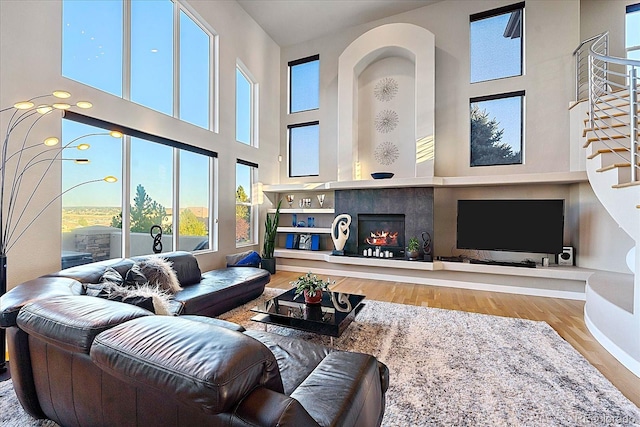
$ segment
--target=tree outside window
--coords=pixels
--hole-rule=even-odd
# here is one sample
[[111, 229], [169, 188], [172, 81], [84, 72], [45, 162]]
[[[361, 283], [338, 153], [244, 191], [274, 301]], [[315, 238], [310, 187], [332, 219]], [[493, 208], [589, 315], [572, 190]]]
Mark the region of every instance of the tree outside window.
[[515, 93], [472, 99], [470, 106], [470, 166], [483, 166], [517, 164], [522, 164], [522, 106], [524, 98], [524, 92]]

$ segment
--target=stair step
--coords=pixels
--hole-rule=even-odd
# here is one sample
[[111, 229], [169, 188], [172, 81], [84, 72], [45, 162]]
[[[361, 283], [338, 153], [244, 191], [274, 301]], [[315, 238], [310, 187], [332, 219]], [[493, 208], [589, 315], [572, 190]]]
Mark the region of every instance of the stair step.
[[[623, 127], [627, 127], [630, 125], [626, 123], [615, 123], [613, 124], [601, 124], [596, 127], [597, 130], [610, 129], [614, 129]], [[593, 132], [595, 128], [589, 128], [585, 127], [583, 131], [583, 137], [587, 137], [586, 136], [588, 132]], [[589, 145], [589, 140], [585, 146], [585, 147]]]
[[629, 151], [629, 150], [623, 147], [612, 147], [614, 148], [602, 149], [596, 150], [596, 151], [588, 156], [587, 159], [592, 159], [598, 156], [603, 154], [612, 153], [616, 152], [616, 153]]
[[614, 188], [625, 188], [634, 186], [639, 185], [640, 187], [640, 181], [633, 181], [631, 182], [624, 183], [620, 184], [618, 184], [611, 186]]
[[[594, 117], [594, 120], [604, 120], [612, 118], [616, 118], [622, 116], [628, 115], [628, 112], [618, 112], [617, 113]], [[584, 121], [585, 125], [591, 120], [587, 117]], [[587, 114], [588, 116], [588, 111]]]
[[603, 172], [611, 170], [618, 168], [626, 168], [631, 166], [630, 163], [626, 162], [624, 163], [616, 163], [608, 165], [609, 166], [602, 167], [596, 170], [596, 172]]
[[592, 137], [587, 139], [586, 143], [582, 146], [585, 148], [588, 147], [591, 143], [596, 141], [617, 140], [621, 139], [630, 138], [630, 135], [612, 135], [610, 136]]

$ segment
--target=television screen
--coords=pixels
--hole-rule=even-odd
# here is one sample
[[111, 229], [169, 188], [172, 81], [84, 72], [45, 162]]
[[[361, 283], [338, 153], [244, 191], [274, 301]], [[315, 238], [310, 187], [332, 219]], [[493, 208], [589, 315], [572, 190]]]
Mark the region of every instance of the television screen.
[[553, 254], [563, 252], [564, 200], [459, 200], [457, 218], [457, 248], [462, 249], [489, 250]]

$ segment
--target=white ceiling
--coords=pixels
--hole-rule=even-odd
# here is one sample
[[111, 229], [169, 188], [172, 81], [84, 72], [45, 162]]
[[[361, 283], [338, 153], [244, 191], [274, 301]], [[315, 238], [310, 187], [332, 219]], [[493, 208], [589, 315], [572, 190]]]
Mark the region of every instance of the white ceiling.
[[442, 0], [237, 0], [240, 5], [271, 37], [279, 46], [288, 46], [321, 37], [349, 27], [366, 23], [435, 3]]

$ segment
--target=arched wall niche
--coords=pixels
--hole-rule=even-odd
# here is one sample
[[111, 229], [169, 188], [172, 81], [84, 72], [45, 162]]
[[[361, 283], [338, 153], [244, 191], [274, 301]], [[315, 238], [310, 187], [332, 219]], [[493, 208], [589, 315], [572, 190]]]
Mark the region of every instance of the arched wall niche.
[[414, 64], [414, 85], [413, 95], [415, 120], [406, 121], [414, 128], [413, 137], [415, 144], [415, 166], [412, 177], [431, 177], [434, 173], [434, 147], [435, 141], [434, 118], [435, 84], [435, 39], [434, 34], [423, 28], [412, 24], [397, 23], [384, 25], [371, 30], [361, 36], [349, 45], [339, 57], [338, 88], [338, 181], [347, 181], [363, 179], [359, 165], [361, 152], [358, 141], [360, 132], [359, 109], [359, 77], [368, 67], [378, 61], [396, 57], [407, 59]]

